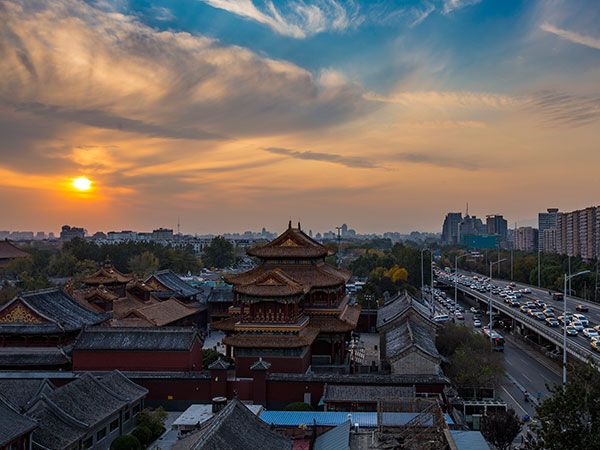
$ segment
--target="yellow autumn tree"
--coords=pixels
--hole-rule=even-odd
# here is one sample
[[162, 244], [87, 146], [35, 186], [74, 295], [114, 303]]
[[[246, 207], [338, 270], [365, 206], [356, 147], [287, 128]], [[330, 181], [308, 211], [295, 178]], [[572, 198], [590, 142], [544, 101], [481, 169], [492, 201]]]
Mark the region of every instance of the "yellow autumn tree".
[[386, 271], [384, 275], [388, 277], [395, 283], [399, 280], [404, 281], [408, 280], [408, 273], [406, 269], [402, 268], [401, 269], [398, 265], [394, 265], [394, 266]]

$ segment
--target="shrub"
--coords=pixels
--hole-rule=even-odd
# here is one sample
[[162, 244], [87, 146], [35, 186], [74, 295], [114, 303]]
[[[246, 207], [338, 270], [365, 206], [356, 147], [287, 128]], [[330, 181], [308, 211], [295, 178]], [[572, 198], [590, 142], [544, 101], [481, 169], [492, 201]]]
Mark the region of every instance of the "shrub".
[[314, 411], [314, 410], [311, 405], [304, 402], [294, 402], [287, 405], [284, 410], [287, 411]]
[[135, 436], [129, 435], [123, 435], [118, 437], [112, 442], [110, 446], [110, 450], [141, 450], [142, 448], [139, 440]]
[[131, 434], [136, 437], [144, 448], [148, 447], [153, 441], [153, 434], [151, 430], [148, 426], [144, 425], [140, 425], [133, 430]]

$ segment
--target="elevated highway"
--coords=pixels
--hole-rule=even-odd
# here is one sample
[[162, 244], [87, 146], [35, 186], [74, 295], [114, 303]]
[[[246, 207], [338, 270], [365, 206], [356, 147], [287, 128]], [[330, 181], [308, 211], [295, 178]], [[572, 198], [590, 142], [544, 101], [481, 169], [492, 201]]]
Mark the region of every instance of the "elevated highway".
[[[533, 332], [538, 334], [548, 341], [554, 344], [562, 350], [563, 346], [563, 331], [561, 327], [549, 327], [543, 322], [527, 315], [519, 310], [519, 308], [508, 306], [501, 297], [499, 298], [489, 294], [485, 294], [462, 285], [458, 283], [458, 290], [464, 294], [473, 298], [487, 307], [491, 296], [492, 306], [492, 312], [496, 311], [512, 319], [523, 327]], [[590, 356], [596, 364], [600, 364], [600, 354], [592, 350], [588, 339], [581, 335], [579, 336], [567, 336], [567, 350], [568, 354], [582, 361], [587, 361]], [[454, 283], [443, 279], [437, 278], [438, 283], [454, 288]], [[525, 296], [523, 300], [529, 300]]]

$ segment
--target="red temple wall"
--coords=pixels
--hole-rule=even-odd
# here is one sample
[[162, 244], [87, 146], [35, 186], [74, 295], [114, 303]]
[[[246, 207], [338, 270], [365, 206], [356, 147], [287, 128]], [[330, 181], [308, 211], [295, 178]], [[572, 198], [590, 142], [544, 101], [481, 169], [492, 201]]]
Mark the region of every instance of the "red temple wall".
[[[309, 350], [299, 357], [280, 357], [264, 356], [263, 359], [271, 364], [270, 371], [272, 373], [304, 373], [308, 370], [311, 360], [311, 351]], [[243, 378], [253, 378], [254, 372], [249, 368], [258, 360], [258, 356], [236, 356], [235, 360], [236, 376]]]

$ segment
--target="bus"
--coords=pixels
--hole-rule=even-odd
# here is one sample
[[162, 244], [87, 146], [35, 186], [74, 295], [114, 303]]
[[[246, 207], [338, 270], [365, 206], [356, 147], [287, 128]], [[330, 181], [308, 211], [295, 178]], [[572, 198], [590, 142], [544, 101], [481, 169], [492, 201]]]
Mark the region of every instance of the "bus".
[[491, 338], [494, 350], [497, 351], [503, 352], [504, 350], [504, 345], [505, 341], [504, 339], [500, 334], [493, 330], [491, 330], [487, 327], [483, 328], [482, 327], [482, 332], [489, 340], [490, 336], [490, 332], [491, 334]]

